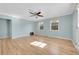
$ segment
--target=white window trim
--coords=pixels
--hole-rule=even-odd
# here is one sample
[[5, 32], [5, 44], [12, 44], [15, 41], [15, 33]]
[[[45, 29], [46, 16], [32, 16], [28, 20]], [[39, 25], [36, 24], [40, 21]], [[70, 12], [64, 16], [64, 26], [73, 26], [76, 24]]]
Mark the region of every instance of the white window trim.
[[56, 22], [56, 20], [51, 20], [50, 23], [50, 31], [59, 31], [59, 23], [58, 26], [58, 30], [51, 30], [51, 24], [52, 22]]
[[42, 30], [40, 30], [40, 25], [45, 23], [43, 22], [39, 22], [38, 25], [39, 29], [38, 27], [39, 31], [44, 31], [44, 29]]

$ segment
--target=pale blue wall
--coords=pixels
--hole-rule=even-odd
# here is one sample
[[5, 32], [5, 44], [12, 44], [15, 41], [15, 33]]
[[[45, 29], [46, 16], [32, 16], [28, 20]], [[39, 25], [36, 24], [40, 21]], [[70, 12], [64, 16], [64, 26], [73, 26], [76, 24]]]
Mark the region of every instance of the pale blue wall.
[[73, 14], [73, 41], [75, 44], [75, 46], [76, 44], [78, 49], [79, 47], [78, 48], [79, 45], [79, 31], [77, 23], [78, 25], [78, 11], [76, 10]]
[[[39, 33], [39, 34], [42, 34], [47, 36], [51, 36], [52, 37], [52, 36], [60, 36], [60, 37], [72, 38], [72, 35], [73, 33], [72, 33], [72, 28], [73, 26], [72, 26], [72, 15], [66, 15], [66, 16], [59, 17], [59, 20], [60, 20], [59, 26], [60, 28], [59, 28], [59, 31], [57, 31], [57, 32], [55, 31], [55, 32], [52, 32], [50, 31], [50, 21], [52, 19], [44, 20], [44, 23], [46, 23], [44, 24], [44, 31], [39, 31], [37, 29], [39, 27], [37, 25], [38, 25], [38, 23], [31, 22], [23, 19], [15, 19], [15, 18], [11, 18], [11, 21], [12, 21], [12, 35], [13, 37], [20, 37], [20, 36], [29, 36], [29, 32], [33, 31], [33, 32]], [[2, 23], [2, 21], [0, 21]], [[0, 30], [1, 31], [1, 29]], [[1, 27], [0, 27], [1, 28]], [[2, 34], [1, 35], [2, 35]]]
[[73, 14], [73, 39], [76, 44], [76, 42], [77, 36], [76, 38], [77, 34], [76, 36], [77, 28], [77, 9]]
[[[15, 37], [28, 36], [29, 36], [29, 32], [33, 32], [34, 30], [34, 22], [32, 22], [22, 19], [16, 19], [12, 17], [1, 15], [0, 14], [0, 18], [4, 20], [0, 20], [0, 37], [7, 36], [8, 36], [8, 34], [12, 34], [9, 36], [12, 36], [14, 38]], [[8, 33], [8, 29], [9, 27], [7, 26], [8, 24], [6, 20], [6, 19], [10, 19], [11, 21], [11, 25], [9, 26], [11, 26], [10, 29], [11, 27], [10, 33]]]
[[32, 22], [22, 19], [12, 19], [12, 36], [15, 37], [28, 36], [29, 36], [29, 33], [33, 31], [34, 31], [34, 22]]
[[[34, 22], [31, 22], [23, 19], [15, 19], [15, 18], [12, 18], [10, 17], [11, 18], [7, 17], [7, 18], [3, 17], [3, 18], [0, 18], [0, 37], [6, 37], [6, 36], [9, 36], [8, 34], [10, 34], [10, 36], [12, 36], [12, 38], [15, 38], [15, 37], [29, 36], [29, 34], [30, 32], [34, 32]], [[9, 27], [9, 25], [7, 21], [7, 18], [9, 18], [11, 22], [10, 24], [11, 27]], [[8, 33], [10, 31], [10, 33]], [[10, 28], [10, 29], [9, 29]], [[9, 30], [9, 31], [8, 30]]]
[[[60, 20], [59, 25], [59, 31], [52, 31], [51, 33], [50, 28], [50, 20], [52, 19], [45, 20], [44, 23], [44, 30], [42, 31], [40, 31], [36, 29], [36, 33], [41, 34], [47, 36], [51, 36], [51, 37], [55, 36], [68, 38], [72, 39], [72, 15], [68, 15], [60, 17], [59, 18], [59, 22]], [[38, 24], [37, 22], [35, 27], [37, 27], [38, 28], [37, 24]]]
[[7, 37], [7, 21], [5, 20], [0, 18], [0, 37]]

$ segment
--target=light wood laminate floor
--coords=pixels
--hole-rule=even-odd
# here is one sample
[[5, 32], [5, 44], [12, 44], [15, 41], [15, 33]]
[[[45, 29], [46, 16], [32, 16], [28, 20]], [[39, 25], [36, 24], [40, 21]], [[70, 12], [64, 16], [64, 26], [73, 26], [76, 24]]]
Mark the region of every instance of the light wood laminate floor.
[[[53, 38], [49, 38], [41, 36], [33, 36], [29, 37], [23, 37], [15, 39], [1, 39], [0, 42], [0, 54], [3, 55], [73, 55], [77, 54], [77, 52], [75, 48], [70, 40], [61, 39]], [[34, 41], [39, 41], [43, 42], [47, 44], [48, 45], [43, 48], [42, 48], [35, 46], [29, 44]]]

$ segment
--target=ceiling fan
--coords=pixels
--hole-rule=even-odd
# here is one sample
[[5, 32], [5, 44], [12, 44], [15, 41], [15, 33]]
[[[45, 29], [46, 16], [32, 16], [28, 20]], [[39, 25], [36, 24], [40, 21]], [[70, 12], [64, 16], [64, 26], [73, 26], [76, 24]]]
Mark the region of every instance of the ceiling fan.
[[41, 14], [43, 13], [40, 11], [35, 12], [31, 10], [29, 10], [29, 13], [32, 15], [29, 17], [37, 17], [35, 18], [41, 17], [45, 17]]

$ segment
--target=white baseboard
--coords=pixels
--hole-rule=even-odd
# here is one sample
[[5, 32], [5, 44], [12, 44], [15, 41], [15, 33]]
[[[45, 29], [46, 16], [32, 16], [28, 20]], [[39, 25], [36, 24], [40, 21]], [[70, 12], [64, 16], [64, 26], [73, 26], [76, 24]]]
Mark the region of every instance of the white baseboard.
[[79, 46], [76, 45], [72, 39], [72, 42], [78, 53], [79, 55]]
[[35, 34], [38, 35], [48, 37], [55, 38], [64, 39], [68, 40], [72, 40], [73, 39], [65, 37], [57, 36], [48, 36], [40, 34]]
[[20, 36], [13, 36], [12, 39], [17, 39], [18, 38], [30, 36], [31, 35], [22, 35]]
[[53, 37], [61, 39], [71, 40], [73, 39], [65, 37], [57, 36], [51, 36]]
[[0, 38], [1, 39], [10, 38], [7, 36], [3, 36], [1, 37]]

